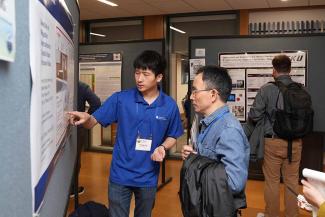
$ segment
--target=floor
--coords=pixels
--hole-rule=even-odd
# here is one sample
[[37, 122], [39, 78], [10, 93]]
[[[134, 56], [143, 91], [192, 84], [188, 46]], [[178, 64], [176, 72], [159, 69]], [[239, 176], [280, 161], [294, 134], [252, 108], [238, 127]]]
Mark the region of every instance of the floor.
[[[83, 152], [81, 158], [82, 166], [79, 178], [79, 184], [85, 187], [85, 193], [79, 196], [79, 202], [82, 203], [91, 200], [102, 203], [106, 205], [108, 204], [107, 195], [107, 186], [108, 174], [111, 158], [111, 154], [90, 152]], [[172, 177], [172, 181], [165, 186], [159, 191], [158, 191], [155, 205], [152, 216], [155, 217], [182, 217], [180, 205], [177, 192], [179, 187], [179, 172], [182, 164], [182, 160], [167, 160], [166, 165], [166, 177]], [[258, 212], [263, 212], [264, 205], [263, 192], [264, 181], [259, 181], [249, 180], [246, 187], [246, 192], [248, 208], [242, 211], [242, 217], [255, 217]], [[72, 212], [74, 208], [74, 200], [70, 198], [68, 210], [68, 213]], [[311, 214], [301, 210], [300, 217], [304, 217], [311, 216]], [[284, 209], [283, 204], [283, 200], [281, 200], [281, 216], [284, 217], [283, 211]], [[134, 217], [132, 212], [134, 205], [132, 202], [131, 207], [130, 217]], [[281, 185], [281, 191], [283, 196], [283, 185]]]

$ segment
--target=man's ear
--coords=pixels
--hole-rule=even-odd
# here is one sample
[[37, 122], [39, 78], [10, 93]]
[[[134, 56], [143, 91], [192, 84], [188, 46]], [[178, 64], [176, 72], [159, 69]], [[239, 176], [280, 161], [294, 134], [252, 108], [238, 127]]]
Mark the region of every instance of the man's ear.
[[217, 90], [213, 89], [212, 91], [211, 89], [211, 92], [213, 99], [214, 102], [218, 99], [219, 95]]
[[158, 74], [156, 77], [156, 81], [158, 82], [162, 82], [161, 81], [163, 77], [163, 75], [162, 74]]

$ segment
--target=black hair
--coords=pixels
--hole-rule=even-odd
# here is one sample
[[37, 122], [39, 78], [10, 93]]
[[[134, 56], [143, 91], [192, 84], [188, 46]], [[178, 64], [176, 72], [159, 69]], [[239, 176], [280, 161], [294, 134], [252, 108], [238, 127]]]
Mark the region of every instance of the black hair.
[[160, 74], [162, 74], [163, 75], [166, 68], [166, 61], [158, 52], [150, 50], [145, 50], [147, 51], [143, 51], [134, 61], [133, 65], [135, 69], [140, 69], [144, 70], [148, 69], [153, 71], [155, 75], [156, 76]]
[[202, 79], [205, 85], [205, 88], [210, 89], [216, 89], [219, 93], [220, 98], [223, 102], [227, 102], [227, 101], [232, 89], [232, 82], [231, 77], [230, 77], [226, 68], [211, 65], [209, 66], [205, 66], [200, 68], [197, 72], [197, 74], [203, 73], [202, 74]]
[[283, 55], [278, 55], [273, 58], [272, 63], [274, 69], [279, 73], [290, 73], [291, 69], [291, 59], [286, 55], [281, 54]]

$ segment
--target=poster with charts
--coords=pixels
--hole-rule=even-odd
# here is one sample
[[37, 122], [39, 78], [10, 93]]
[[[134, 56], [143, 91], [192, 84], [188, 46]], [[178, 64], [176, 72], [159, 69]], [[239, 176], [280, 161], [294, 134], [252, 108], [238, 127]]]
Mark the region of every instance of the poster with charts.
[[65, 112], [73, 110], [74, 88], [74, 67], [75, 59], [73, 39], [73, 23], [71, 15], [63, 1], [59, 0], [31, 0], [29, 5], [30, 61], [30, 65], [32, 81], [30, 123], [31, 164], [33, 207], [33, 211], [36, 215], [41, 208], [46, 188], [64, 145], [69, 134], [68, 116]]
[[15, 11], [15, 0], [0, 0], [0, 60], [3, 60], [13, 62], [15, 58], [16, 46], [16, 32]]
[[[291, 60], [291, 71], [290, 75], [293, 81], [306, 85], [307, 61], [307, 51], [290, 51], [280, 52], [274, 51], [276, 52], [253, 52], [231, 53], [219, 53], [219, 62], [221, 67], [227, 68], [232, 79], [232, 85], [233, 89], [245, 89], [245, 94], [246, 118], [249, 111], [255, 99], [256, 95], [261, 87], [266, 83], [275, 81], [272, 75], [273, 72], [272, 61], [274, 57], [280, 54], [284, 54], [288, 56]], [[230, 103], [233, 107], [234, 102]], [[241, 121], [244, 119], [237, 118]], [[243, 82], [240, 80], [244, 80]]]

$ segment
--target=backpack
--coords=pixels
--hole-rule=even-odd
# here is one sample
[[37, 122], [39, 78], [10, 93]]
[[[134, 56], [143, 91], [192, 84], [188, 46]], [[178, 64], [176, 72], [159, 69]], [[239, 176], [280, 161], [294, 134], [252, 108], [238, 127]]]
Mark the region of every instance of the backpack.
[[69, 214], [69, 217], [109, 217], [109, 213], [107, 207], [104, 205], [93, 201], [89, 201], [81, 205], [73, 212]]
[[[313, 127], [313, 120], [314, 112], [312, 108], [312, 103], [310, 94], [306, 91], [302, 84], [295, 82], [285, 85], [281, 82], [278, 81], [274, 82], [270, 82], [278, 86], [279, 92], [276, 103], [275, 120], [273, 126], [273, 130], [278, 137], [288, 140], [289, 143], [288, 148], [288, 153], [289, 161], [291, 161], [292, 140], [303, 137], [312, 131]], [[280, 93], [281, 92], [283, 96], [283, 109], [278, 108], [278, 101]]]

